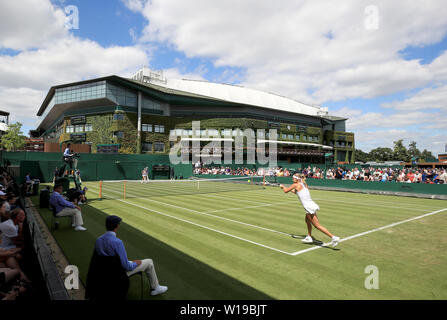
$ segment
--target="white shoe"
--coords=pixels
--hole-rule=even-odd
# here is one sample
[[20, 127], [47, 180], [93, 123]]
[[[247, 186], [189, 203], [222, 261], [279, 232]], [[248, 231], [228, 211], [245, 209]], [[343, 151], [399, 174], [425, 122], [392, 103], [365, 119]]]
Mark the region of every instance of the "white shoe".
[[161, 294], [167, 291], [168, 289], [168, 287], [166, 286], [161, 286], [159, 285], [156, 289], [152, 290], [150, 294], [154, 296], [157, 295]]
[[75, 231], [83, 231], [87, 230], [87, 229], [81, 226], [76, 226], [75, 229]]
[[76, 227], [76, 226], [73, 222], [72, 227]]
[[340, 240], [340, 238], [335, 236], [332, 237], [332, 241], [331, 243], [333, 247], [337, 246], [337, 245]]
[[302, 242], [305, 243], [313, 243], [313, 240], [311, 236], [307, 235], [303, 240], [302, 238]]

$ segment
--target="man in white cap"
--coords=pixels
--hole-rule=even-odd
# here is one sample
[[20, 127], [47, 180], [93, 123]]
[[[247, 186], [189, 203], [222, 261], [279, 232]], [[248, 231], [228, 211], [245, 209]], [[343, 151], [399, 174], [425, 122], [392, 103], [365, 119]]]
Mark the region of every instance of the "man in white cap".
[[306, 214], [305, 219], [307, 226], [308, 231], [308, 235], [302, 240], [305, 243], [313, 243], [312, 234], [311, 236], [312, 229], [312, 225], [319, 230], [331, 238], [332, 242], [331, 243], [334, 247], [339, 243], [340, 238], [332, 234], [324, 227], [320, 225], [317, 215], [317, 211], [320, 209], [318, 205], [311, 198], [309, 190], [305, 181], [305, 177], [298, 174], [293, 174], [293, 184], [288, 188], [280, 184], [281, 189], [286, 193], [291, 191], [296, 193], [304, 208]]

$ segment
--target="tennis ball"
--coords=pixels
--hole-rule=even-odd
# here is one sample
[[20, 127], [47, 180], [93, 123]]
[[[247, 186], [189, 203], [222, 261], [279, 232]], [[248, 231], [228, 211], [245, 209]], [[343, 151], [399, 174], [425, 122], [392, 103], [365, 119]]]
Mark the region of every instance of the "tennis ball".
[[250, 180], [247, 181], [250, 182]]

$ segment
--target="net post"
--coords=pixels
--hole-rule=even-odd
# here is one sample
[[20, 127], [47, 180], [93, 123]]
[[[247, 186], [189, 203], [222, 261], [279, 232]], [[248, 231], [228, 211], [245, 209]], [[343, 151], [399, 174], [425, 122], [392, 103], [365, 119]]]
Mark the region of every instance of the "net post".
[[124, 181], [124, 201], [126, 198], [126, 181]]
[[99, 181], [99, 200], [102, 200], [102, 189], [103, 181], [101, 181], [103, 180]]
[[265, 172], [263, 175], [263, 185], [265, 188]]

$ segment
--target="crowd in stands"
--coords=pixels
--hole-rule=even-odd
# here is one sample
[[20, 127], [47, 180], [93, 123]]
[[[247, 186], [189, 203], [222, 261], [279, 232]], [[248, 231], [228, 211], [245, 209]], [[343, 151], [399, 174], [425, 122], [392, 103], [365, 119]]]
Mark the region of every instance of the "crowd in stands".
[[237, 176], [252, 175], [276, 177], [287, 177], [297, 172], [303, 174], [306, 178], [323, 179], [353, 180], [370, 181], [390, 182], [413, 183], [442, 184], [447, 183], [447, 170], [440, 168], [404, 168], [400, 169], [391, 167], [381, 168], [367, 167], [369, 168], [357, 168], [350, 169], [342, 167], [332, 168], [325, 170], [318, 167], [308, 167], [301, 169], [291, 169], [279, 167], [251, 169], [243, 167], [234, 168], [226, 167], [213, 167], [195, 166], [194, 170], [194, 174], [211, 175], [228, 175]]
[[23, 270], [24, 256], [26, 247], [23, 230], [26, 215], [18, 200], [19, 196], [18, 191], [13, 178], [5, 171], [0, 176], [0, 299], [5, 300], [15, 300], [19, 297], [25, 296], [30, 287], [31, 282]]
[[392, 168], [375, 168], [371, 167], [367, 168], [355, 168], [351, 170], [338, 167], [326, 171], [325, 176], [326, 179], [353, 180], [389, 182], [412, 183], [443, 184], [447, 183], [447, 173], [446, 169], [432, 168], [419, 169], [415, 168], [406, 168], [402, 169]]

